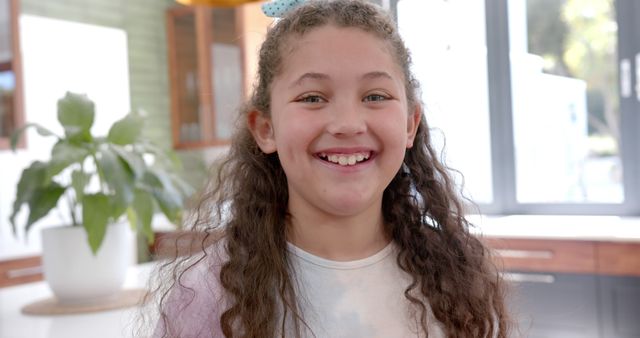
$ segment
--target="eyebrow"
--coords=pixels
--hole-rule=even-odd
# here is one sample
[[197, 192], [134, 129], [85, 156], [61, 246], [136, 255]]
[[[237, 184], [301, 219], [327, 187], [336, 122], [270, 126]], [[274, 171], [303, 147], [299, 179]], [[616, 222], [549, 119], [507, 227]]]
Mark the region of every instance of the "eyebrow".
[[[312, 72], [307, 72], [294, 81], [289, 87], [292, 88], [301, 85], [304, 81], [308, 79], [317, 80], [329, 80], [330, 76], [326, 74], [322, 73]], [[360, 78], [363, 80], [371, 80], [375, 79], [382, 78], [393, 80], [393, 78], [389, 73], [382, 71], [373, 71], [365, 74]]]
[[383, 78], [391, 80], [393, 80], [393, 77], [389, 74], [387, 72], [381, 71], [375, 71], [364, 74], [362, 77], [362, 79], [372, 80], [374, 79]]
[[327, 80], [330, 78], [327, 74], [312, 72], [307, 72], [301, 76], [296, 80], [288, 87], [292, 88], [301, 85], [304, 81], [308, 79], [319, 80]]

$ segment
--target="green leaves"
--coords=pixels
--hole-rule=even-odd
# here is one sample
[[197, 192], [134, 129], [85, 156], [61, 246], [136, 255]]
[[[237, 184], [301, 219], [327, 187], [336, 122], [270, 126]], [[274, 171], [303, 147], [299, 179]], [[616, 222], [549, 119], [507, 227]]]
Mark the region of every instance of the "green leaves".
[[126, 145], [134, 143], [138, 138], [142, 129], [144, 122], [143, 118], [136, 114], [129, 114], [122, 119], [114, 123], [114, 125], [110, 128], [107, 139], [110, 142], [117, 145]]
[[16, 198], [14, 202], [12, 214], [10, 216], [10, 221], [14, 234], [17, 232], [15, 220], [17, 214], [24, 204], [27, 204], [29, 208], [29, 214], [27, 222], [25, 226], [27, 232], [33, 224], [48, 214], [50, 210], [56, 206], [58, 201], [66, 189], [66, 188], [54, 182], [47, 182], [47, 178], [48, 164], [38, 161], [36, 161], [29, 167], [23, 171], [21, 178], [18, 184]]
[[66, 189], [55, 182], [35, 190], [32, 198], [28, 201], [29, 211], [30, 211], [26, 226], [27, 232], [33, 224], [48, 214], [50, 210], [57, 206], [58, 201]]
[[73, 164], [77, 164], [81, 165], [90, 153], [88, 150], [82, 147], [68, 142], [64, 140], [62, 140], [55, 144], [52, 150], [50, 163], [47, 172], [47, 178], [49, 179], [56, 175]]
[[96, 254], [103, 241], [110, 216], [110, 198], [101, 192], [96, 194], [89, 194], [84, 196], [82, 206], [82, 211], [83, 225], [87, 233], [90, 247], [94, 255]]
[[124, 161], [108, 146], [102, 146], [99, 150], [96, 156], [96, 162], [100, 175], [101, 180], [107, 185], [107, 190], [110, 194], [111, 209], [113, 218], [117, 218], [125, 212], [129, 204], [133, 201], [134, 177], [133, 173]]
[[47, 165], [44, 163], [39, 161], [35, 161], [27, 168], [23, 172], [17, 187], [17, 191], [16, 198], [13, 205], [13, 210], [10, 216], [10, 221], [14, 235], [16, 232], [15, 218], [23, 204], [27, 203], [34, 198], [35, 194], [43, 184], [47, 169]]
[[146, 169], [146, 164], [143, 159], [141, 155], [126, 149], [127, 148], [117, 145], [113, 145], [111, 148], [127, 165], [134, 174], [136, 178], [140, 178], [143, 174]]
[[54, 133], [38, 124], [34, 123], [28, 123], [18, 129], [11, 135], [10, 142], [10, 146], [13, 151], [15, 151], [19, 140], [22, 135], [28, 128], [35, 127], [39, 135], [44, 136], [56, 136]]
[[74, 190], [75, 196], [77, 201], [80, 202], [82, 201], [84, 195], [84, 191], [86, 187], [89, 183], [91, 178], [91, 175], [85, 173], [80, 170], [74, 170], [71, 175], [71, 184]]
[[152, 243], [154, 236], [151, 223], [154, 209], [153, 199], [148, 193], [140, 189], [136, 189], [134, 201], [132, 206], [129, 210], [133, 212], [133, 214], [129, 214], [129, 218], [132, 225], [136, 227], [136, 229], [141, 230], [147, 239], [149, 243]]
[[48, 169], [48, 164], [36, 160], [31, 166], [24, 170], [18, 184], [16, 198], [13, 205], [13, 210], [10, 216], [10, 221], [14, 234], [17, 233], [15, 219], [17, 214], [24, 204], [27, 204], [29, 208], [29, 214], [25, 229], [28, 231], [33, 224], [47, 214], [52, 208], [56, 206], [59, 199], [66, 189], [55, 182], [46, 182], [46, 173]]
[[90, 141], [92, 137], [90, 131], [94, 121], [95, 110], [94, 103], [85, 95], [75, 94], [67, 92], [64, 98], [58, 101], [58, 120], [64, 128], [66, 137], [72, 142]]
[[[119, 221], [125, 211], [133, 230], [142, 231], [149, 241], [153, 241], [152, 221], [154, 212], [159, 208], [172, 222], [179, 223], [183, 211], [184, 199], [193, 190], [172, 171], [181, 166], [174, 152], [158, 147], [143, 137], [141, 132], [144, 125], [144, 117], [138, 114], [129, 114], [112, 125], [106, 137], [93, 136], [90, 131], [94, 122], [95, 106], [85, 95], [67, 93], [58, 103], [58, 119], [64, 129], [64, 133], [51, 149], [51, 159], [47, 162], [36, 161], [24, 170], [18, 185], [10, 221], [15, 234], [17, 225], [17, 215], [25, 204], [30, 210], [25, 225], [26, 230], [56, 207], [61, 197], [68, 203], [69, 222], [83, 225], [87, 233], [90, 246], [95, 255], [104, 239], [108, 223]], [[53, 132], [37, 124], [30, 123], [18, 130], [11, 138], [14, 149], [21, 134], [31, 126], [42, 136], [56, 136]]]
[[151, 188], [151, 192], [155, 200], [158, 204], [161, 210], [169, 220], [175, 223], [180, 221], [183, 205], [183, 199], [182, 195], [174, 185], [167, 173], [158, 169], [150, 169], [144, 174], [143, 181]]

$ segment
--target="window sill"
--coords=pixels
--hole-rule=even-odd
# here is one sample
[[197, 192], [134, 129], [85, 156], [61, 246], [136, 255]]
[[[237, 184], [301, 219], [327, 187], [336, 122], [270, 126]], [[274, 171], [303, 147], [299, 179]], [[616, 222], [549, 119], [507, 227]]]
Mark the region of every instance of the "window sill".
[[474, 233], [484, 237], [507, 238], [571, 240], [627, 242], [640, 242], [640, 217], [598, 216], [519, 215], [489, 216], [472, 215], [467, 217], [474, 226], [470, 230]]

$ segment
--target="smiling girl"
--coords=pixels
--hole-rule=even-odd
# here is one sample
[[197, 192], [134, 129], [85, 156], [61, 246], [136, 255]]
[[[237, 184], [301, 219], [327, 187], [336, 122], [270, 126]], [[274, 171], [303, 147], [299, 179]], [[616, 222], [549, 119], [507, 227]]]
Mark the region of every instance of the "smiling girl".
[[161, 290], [160, 317], [154, 336], [163, 337], [507, 337], [507, 319], [501, 281], [481, 243], [469, 233], [462, 204], [444, 166], [438, 162], [417, 94], [417, 84], [410, 72], [410, 56], [390, 18], [377, 7], [363, 1], [338, 0], [332, 1], [311, 1], [290, 12], [271, 28], [260, 51], [258, 82], [250, 102], [243, 108], [240, 123], [228, 154], [200, 202], [192, 231], [198, 233], [197, 251], [166, 265], [172, 280]]

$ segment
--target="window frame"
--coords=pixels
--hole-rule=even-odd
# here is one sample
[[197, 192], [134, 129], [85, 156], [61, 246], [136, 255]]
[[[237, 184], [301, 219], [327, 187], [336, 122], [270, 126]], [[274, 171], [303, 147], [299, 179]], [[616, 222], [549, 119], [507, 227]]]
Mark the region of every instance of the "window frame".
[[[25, 123], [23, 88], [22, 68], [20, 42], [19, 25], [19, 19], [20, 7], [19, 0], [9, 0], [10, 13], [9, 18], [12, 42], [11, 44], [12, 54], [12, 59], [8, 62], [0, 64], [0, 68], [4, 68], [12, 70], [14, 74], [15, 84], [15, 88], [13, 102], [13, 109], [14, 131]], [[10, 136], [8, 137], [0, 137], [0, 150], [10, 149]], [[24, 134], [18, 141], [17, 148], [22, 149], [27, 146], [26, 137]]]
[[[620, 153], [623, 169], [624, 202], [618, 203], [522, 203], [517, 201], [516, 190], [515, 150], [514, 145], [509, 47], [508, 0], [485, 0], [486, 24], [489, 76], [489, 91], [493, 177], [502, 177], [502, 180], [493, 180], [494, 202], [490, 204], [479, 204], [480, 212], [487, 214], [556, 214], [579, 215], [614, 215], [627, 216], [640, 215], [640, 153], [634, 151], [640, 144], [640, 137], [634, 131], [634, 126], [640, 126], [640, 101], [632, 102], [634, 98], [620, 98], [622, 143]], [[640, 19], [640, 5], [636, 3], [636, 9], [631, 8], [635, 5], [633, 0], [614, 0], [618, 26], [618, 66], [623, 57], [639, 52], [638, 46], [634, 45], [633, 32], [639, 30], [640, 26], [634, 18]], [[633, 78], [631, 87], [640, 89], [637, 78]]]
[[[627, 98], [620, 97], [622, 143], [620, 153], [623, 170], [624, 201], [620, 203], [525, 203], [517, 202], [514, 135], [509, 36], [508, 0], [485, 0], [489, 105], [490, 117], [491, 152], [493, 201], [489, 203], [477, 203], [477, 209], [480, 213], [490, 215], [535, 214], [564, 215], [601, 215], [634, 216], [640, 215], [640, 141], [640, 133], [635, 132], [640, 129], [640, 40], [636, 39], [634, 33], [640, 31], [640, 2], [633, 0], [614, 0], [618, 30], [618, 66], [623, 58], [631, 60], [631, 75], [632, 96]], [[397, 2], [403, 0], [391, 0], [392, 13], [397, 13]]]

